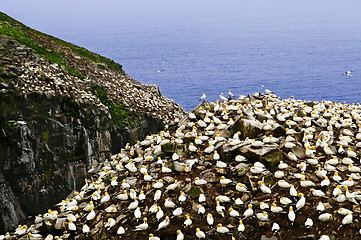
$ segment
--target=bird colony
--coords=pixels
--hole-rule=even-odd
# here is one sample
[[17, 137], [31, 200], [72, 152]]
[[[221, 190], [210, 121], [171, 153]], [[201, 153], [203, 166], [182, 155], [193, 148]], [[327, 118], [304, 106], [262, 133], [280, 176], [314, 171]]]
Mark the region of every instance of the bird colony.
[[[66, 52], [66, 56], [74, 69], [75, 69], [85, 76], [85, 80], [72, 75], [62, 66], [52, 63], [36, 54], [32, 49], [21, 45], [17, 42], [2, 36], [0, 38], [0, 49], [4, 48], [8, 51], [2, 51], [2, 57], [1, 62], [3, 66], [3, 71], [12, 78], [17, 78], [14, 82], [15, 88], [20, 95], [26, 95], [34, 93], [40, 93], [49, 96], [59, 96], [72, 97], [78, 102], [92, 104], [107, 112], [109, 111], [108, 106], [104, 105], [96, 95], [92, 91], [92, 87], [97, 86], [103, 88], [109, 99], [116, 102], [121, 103], [130, 111], [134, 112], [140, 116], [145, 115], [158, 118], [167, 123], [172, 120], [174, 115], [182, 116], [184, 112], [174, 101], [161, 95], [157, 86], [153, 85], [145, 85], [133, 79], [123, 72], [117, 71], [91, 61], [85, 57], [79, 56], [68, 48], [60, 45], [56, 50], [60, 53]], [[54, 47], [53, 43], [47, 43]]]
[[127, 144], [122, 151], [100, 165], [92, 167], [83, 187], [61, 202], [53, 209], [36, 217], [33, 226], [19, 226], [14, 232], [3, 235], [0, 239], [159, 239], [284, 239], [360, 239], [360, 212], [361, 190], [359, 186], [361, 168], [360, 164], [361, 130], [360, 120], [361, 108], [359, 104], [343, 104], [326, 101], [318, 102], [306, 102], [292, 98], [281, 100], [273, 94], [234, 98], [214, 103], [204, 102], [176, 124], [131, 146]]

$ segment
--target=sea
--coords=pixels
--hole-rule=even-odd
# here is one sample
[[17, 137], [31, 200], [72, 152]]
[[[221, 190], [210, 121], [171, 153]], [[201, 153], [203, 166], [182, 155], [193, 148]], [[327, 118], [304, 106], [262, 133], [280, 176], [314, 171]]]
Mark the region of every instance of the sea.
[[[237, 96], [251, 94], [269, 89], [281, 98], [288, 98], [292, 97], [314, 101], [327, 100], [350, 103], [361, 102], [361, 0], [305, 0], [301, 1], [279, 0], [186, 0], [179, 1], [165, 0], [107, 0], [103, 1], [85, 0], [44, 1], [40, 0], [2, 0], [0, 10], [30, 27], [83, 47], [112, 59], [122, 65], [124, 70], [133, 78], [145, 84], [157, 84], [162, 94], [172, 99], [183, 107], [186, 111], [190, 111], [199, 104], [199, 99], [204, 92], [208, 101], [216, 101], [222, 92], [226, 96], [229, 89]], [[352, 76], [342, 75], [350, 70]]]

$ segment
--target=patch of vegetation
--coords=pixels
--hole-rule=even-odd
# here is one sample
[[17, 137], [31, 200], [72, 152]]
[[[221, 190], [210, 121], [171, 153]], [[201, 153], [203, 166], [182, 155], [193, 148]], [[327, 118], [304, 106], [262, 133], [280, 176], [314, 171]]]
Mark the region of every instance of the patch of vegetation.
[[103, 104], [108, 107], [112, 118], [112, 123], [117, 126], [121, 128], [129, 127], [133, 128], [134, 127], [139, 127], [140, 123], [140, 122], [136, 115], [128, 110], [124, 105], [118, 102], [115, 102], [109, 99], [105, 91], [102, 87], [96, 86], [91, 88], [93, 93], [94, 94], [98, 97]]
[[81, 79], [86, 78], [78, 72], [66, 61], [67, 50], [72, 51], [78, 55], [88, 59], [96, 63], [103, 64], [111, 69], [123, 72], [122, 65], [116, 63], [112, 60], [99, 55], [100, 54], [93, 53], [82, 47], [77, 46], [70, 43], [32, 29], [19, 22], [0, 11], [0, 34], [3, 34], [15, 40], [28, 47], [33, 49], [36, 53], [52, 62], [56, 63], [66, 68], [70, 74]]
[[199, 197], [201, 193], [202, 193], [200, 188], [197, 186], [192, 186], [190, 190], [188, 191], [188, 195], [192, 197]]

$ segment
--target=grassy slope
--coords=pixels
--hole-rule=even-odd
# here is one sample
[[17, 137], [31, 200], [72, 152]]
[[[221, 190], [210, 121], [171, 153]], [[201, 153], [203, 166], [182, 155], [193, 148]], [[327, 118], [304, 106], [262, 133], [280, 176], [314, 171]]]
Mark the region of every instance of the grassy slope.
[[[110, 69], [124, 73], [121, 65], [112, 60], [95, 53], [91, 52], [84, 48], [59, 39], [30, 28], [10, 17], [2, 12], [0, 12], [0, 35], [5, 35], [34, 50], [39, 55], [50, 61], [65, 67], [70, 74], [81, 79], [86, 78], [76, 70], [77, 66], [81, 65], [81, 60], [77, 63], [74, 62], [74, 58], [69, 58], [68, 54], [70, 50], [77, 55], [81, 56], [86, 60], [99, 64]], [[108, 99], [104, 91], [101, 87], [97, 86], [92, 89], [93, 93], [98, 96], [103, 103], [110, 108], [110, 112], [113, 124], [121, 128], [129, 126], [133, 128], [139, 126], [139, 120], [133, 112], [128, 111], [124, 105], [120, 102]], [[0, 76], [3, 69], [0, 65]], [[0, 78], [0, 82], [8, 79], [1, 79], [1, 75]]]
[[103, 57], [98, 54], [93, 53], [83, 48], [59, 39], [40, 32], [30, 28], [26, 26], [5, 14], [0, 11], [0, 33], [12, 38], [17, 41], [21, 43], [34, 50], [38, 54], [51, 61], [63, 66], [68, 70], [70, 74], [80, 78], [85, 78], [74, 69], [66, 59], [65, 53], [55, 46], [60, 46], [65, 47], [76, 53], [81, 56], [86, 58], [96, 63], [101, 63], [114, 70], [122, 71], [122, 66], [107, 58]]

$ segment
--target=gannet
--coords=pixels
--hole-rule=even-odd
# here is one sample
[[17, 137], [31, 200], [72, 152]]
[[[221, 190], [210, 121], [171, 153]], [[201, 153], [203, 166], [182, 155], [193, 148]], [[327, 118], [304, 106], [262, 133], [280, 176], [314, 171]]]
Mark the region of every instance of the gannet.
[[291, 186], [289, 183], [284, 180], [279, 180], [278, 182], [278, 186], [282, 188], [290, 188]]
[[307, 218], [305, 222], [305, 227], [307, 228], [311, 228], [313, 226], [313, 222], [311, 218]]
[[258, 181], [258, 185], [260, 185], [260, 188], [262, 192], [267, 194], [271, 194], [271, 189], [265, 185], [262, 181]]
[[247, 211], [246, 209], [243, 215], [243, 219], [247, 218], [253, 215], [254, 214], [254, 210], [252, 208], [252, 204], [248, 204], [248, 206]]
[[304, 206], [306, 202], [306, 200], [303, 193], [302, 193], [297, 194], [301, 197], [300, 198], [297, 202], [296, 205], [296, 211], [297, 211], [303, 207], [304, 207]]
[[218, 201], [216, 201], [216, 209], [217, 213], [218, 213], [223, 217], [224, 217], [224, 213], [225, 207], [220, 205], [220, 202]]
[[191, 225], [192, 223], [192, 221], [189, 215], [188, 216], [187, 214], [186, 219], [184, 222], [184, 226], [187, 227]]
[[288, 205], [292, 203], [292, 200], [287, 197], [281, 197], [280, 199], [280, 203], [284, 205]]
[[201, 228], [196, 228], [196, 236], [198, 239], [205, 238], [205, 233], [204, 232], [199, 229]]
[[296, 216], [294, 210], [293, 212], [293, 208], [291, 205], [289, 208], [288, 218], [291, 222], [292, 226], [294, 222]]
[[176, 240], [183, 240], [184, 239], [184, 235], [181, 231], [181, 230], [178, 229], [176, 232], [177, 232], [177, 236]]
[[129, 204], [128, 206], [128, 210], [133, 210], [137, 208], [138, 207], [138, 203], [137, 198], [134, 198], [134, 201]]
[[237, 232], [244, 232], [245, 228], [245, 227], [242, 220], [239, 220], [239, 225], [237, 230], [239, 231]]
[[217, 232], [219, 233], [223, 233], [221, 234], [225, 233], [229, 233], [231, 231], [226, 227], [222, 226], [222, 224], [218, 224], [217, 227]]
[[148, 240], [160, 240], [160, 238], [156, 236], [155, 236], [151, 233], [150, 232]]
[[206, 99], [206, 95], [204, 92], [199, 100], [200, 101], [203, 103], [203, 101], [204, 103]]
[[198, 211], [197, 213], [199, 214], [203, 214], [201, 215], [205, 214], [205, 208], [200, 204], [197, 205]]
[[165, 207], [168, 208], [175, 208], [176, 206], [177, 205], [168, 198], [166, 198], [164, 204]]
[[163, 218], [164, 214], [164, 213], [160, 206], [157, 206], [157, 208], [156, 217], [158, 221], [162, 218]]
[[267, 212], [263, 211], [265, 212], [259, 213], [257, 213], [256, 216], [260, 221], [268, 221], [269, 220]]
[[167, 227], [170, 223], [169, 217], [167, 215], [164, 221], [163, 219], [163, 221], [159, 223], [158, 228], [156, 231], [160, 231], [159, 230]]
[[240, 216], [239, 212], [234, 209], [231, 207], [229, 209], [229, 215], [232, 217], [239, 217]]
[[345, 75], [349, 77], [353, 76], [351, 74], [352, 71], [350, 70], [347, 71], [342, 74]]
[[198, 201], [200, 203], [207, 201], [206, 200], [206, 198], [204, 194], [202, 192], [199, 196]]
[[194, 182], [196, 185], [202, 185], [207, 184], [207, 181], [203, 179], [201, 179], [198, 177], [197, 176]]
[[223, 185], [227, 185], [233, 182], [231, 181], [233, 180], [228, 179], [223, 176], [221, 176], [220, 180], [220, 184]]
[[319, 214], [318, 220], [323, 221], [321, 222], [326, 222], [332, 219], [332, 214], [328, 213], [324, 213], [320, 215]]
[[220, 100], [223, 100], [221, 101], [226, 102], [228, 99], [222, 95], [224, 94], [222, 92], [219, 96]]
[[76, 225], [73, 223], [73, 219], [69, 219], [68, 228], [70, 231], [76, 231]]

